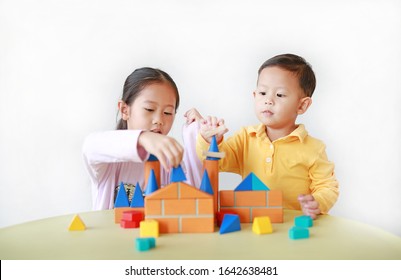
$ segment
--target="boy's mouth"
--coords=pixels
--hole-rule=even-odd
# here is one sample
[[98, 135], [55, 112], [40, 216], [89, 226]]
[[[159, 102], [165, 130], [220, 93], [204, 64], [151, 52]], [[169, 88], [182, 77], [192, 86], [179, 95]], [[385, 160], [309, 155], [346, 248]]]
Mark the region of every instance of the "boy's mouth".
[[261, 112], [263, 113], [262, 114], [266, 116], [272, 116], [273, 114], [274, 113], [269, 110], [265, 110]]
[[152, 129], [151, 132], [162, 134], [162, 131], [159, 129]]

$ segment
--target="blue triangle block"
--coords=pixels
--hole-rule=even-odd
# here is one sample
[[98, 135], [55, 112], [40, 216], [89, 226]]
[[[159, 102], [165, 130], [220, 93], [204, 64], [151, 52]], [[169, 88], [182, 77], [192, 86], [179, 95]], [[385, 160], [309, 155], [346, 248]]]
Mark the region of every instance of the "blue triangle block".
[[129, 207], [129, 200], [126, 192], [124, 186], [124, 185], [121, 181], [120, 185], [115, 202], [114, 208], [122, 207]]
[[150, 154], [148, 160], [146, 161], [158, 161], [157, 157], [152, 154]]
[[210, 178], [209, 177], [206, 169], [205, 169], [201, 183], [200, 187], [200, 191], [201, 190], [205, 192], [212, 195], [214, 194], [213, 189], [210, 182]]
[[[216, 136], [213, 136], [210, 144], [209, 149], [208, 151], [211, 152], [219, 152], [218, 146], [217, 143]], [[205, 158], [208, 160], [219, 160], [219, 158], [213, 157], [209, 157], [209, 156]]]
[[223, 234], [236, 231], [240, 231], [241, 229], [239, 216], [235, 214], [225, 214], [223, 218], [222, 225], [221, 223], [220, 230], [220, 234]]
[[233, 190], [235, 191], [239, 191], [258, 190], [267, 190], [265, 191], [271, 190], [252, 172]]
[[135, 189], [132, 199], [130, 207], [132, 208], [137, 207], [144, 207], [144, 200], [142, 191], [140, 187], [139, 183], [137, 183]]
[[186, 177], [181, 167], [181, 165], [180, 165], [177, 167], [172, 169], [170, 177], [170, 181], [173, 182], [179, 182], [186, 181]]
[[147, 184], [145, 191], [145, 195], [149, 195], [150, 194], [157, 190], [158, 188], [156, 177], [153, 169], [151, 169], [150, 172]]

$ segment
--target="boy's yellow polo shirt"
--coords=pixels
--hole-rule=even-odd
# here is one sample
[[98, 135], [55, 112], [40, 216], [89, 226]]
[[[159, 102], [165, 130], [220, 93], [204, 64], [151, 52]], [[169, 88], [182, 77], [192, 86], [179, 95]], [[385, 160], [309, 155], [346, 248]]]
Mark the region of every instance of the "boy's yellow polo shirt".
[[[279, 189], [283, 191], [284, 207], [288, 209], [301, 209], [297, 198], [299, 194], [312, 194], [319, 203], [322, 213], [327, 213], [337, 200], [339, 194], [338, 183], [334, 174], [334, 164], [328, 160], [323, 142], [308, 135], [305, 127], [301, 124], [289, 135], [271, 142], [266, 133], [264, 124], [243, 128], [232, 136], [219, 144], [219, 150], [225, 153], [225, 157], [219, 161], [219, 170], [223, 172], [230, 172], [239, 174], [244, 179], [251, 171], [271, 189]], [[209, 149], [209, 144], [198, 134], [197, 145], [197, 154], [203, 161], [202, 151]]]

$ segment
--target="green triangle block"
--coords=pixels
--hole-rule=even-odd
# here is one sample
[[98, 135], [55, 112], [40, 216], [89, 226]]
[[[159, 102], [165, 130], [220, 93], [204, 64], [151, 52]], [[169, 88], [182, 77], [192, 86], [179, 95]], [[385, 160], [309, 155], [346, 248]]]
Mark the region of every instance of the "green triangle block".
[[266, 191], [271, 190], [252, 172], [233, 190], [235, 191], [239, 191], [258, 190], [264, 190]]

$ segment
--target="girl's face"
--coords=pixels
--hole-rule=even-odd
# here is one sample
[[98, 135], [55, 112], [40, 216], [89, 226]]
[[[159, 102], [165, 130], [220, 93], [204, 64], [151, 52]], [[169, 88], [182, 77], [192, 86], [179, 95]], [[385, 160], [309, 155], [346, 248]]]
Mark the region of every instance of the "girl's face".
[[127, 121], [128, 130], [146, 130], [165, 135], [168, 134], [173, 124], [175, 116], [176, 92], [170, 84], [165, 82], [161, 83], [160, 82], [147, 85], [139, 94], [130, 107], [122, 101], [119, 102], [119, 108], [123, 119]]
[[277, 67], [273, 66], [263, 69], [259, 76], [257, 88], [254, 93], [255, 109], [258, 119], [269, 128], [286, 130], [291, 131], [295, 128], [295, 122], [298, 115], [304, 113], [312, 101], [309, 97], [305, 97], [304, 93], [299, 84], [298, 78], [292, 73]]

